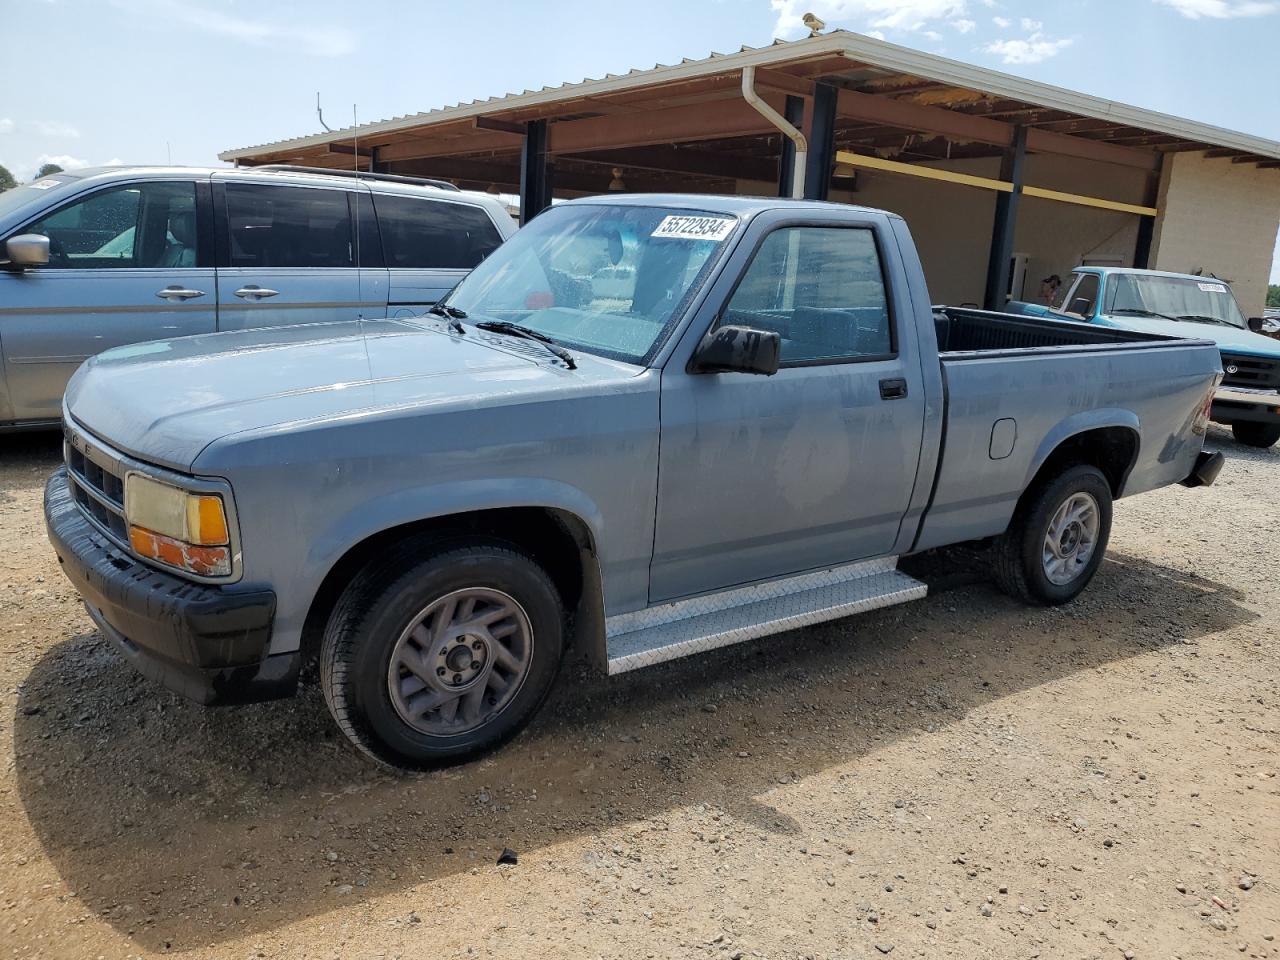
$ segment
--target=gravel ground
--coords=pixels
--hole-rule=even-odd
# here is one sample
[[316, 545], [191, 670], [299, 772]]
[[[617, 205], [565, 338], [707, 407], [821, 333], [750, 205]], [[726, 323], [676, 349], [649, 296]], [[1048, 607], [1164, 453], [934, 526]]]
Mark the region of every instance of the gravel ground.
[[[1280, 957], [1280, 697], [1276, 638], [1280, 609], [1280, 450], [1249, 451], [1215, 427], [1210, 442], [1229, 457], [1217, 487], [1163, 490], [1120, 504], [1108, 560], [1086, 595], [1066, 609], [1026, 609], [995, 592], [964, 551], [924, 559], [918, 568], [934, 589], [927, 600], [607, 680], [571, 663], [532, 730], [487, 760], [418, 778], [389, 778], [355, 757], [335, 733], [315, 688], [296, 701], [207, 711], [136, 677], [97, 635], [55, 562], [42, 530], [41, 487], [57, 459], [56, 437], [0, 437], [0, 957], [121, 958], [180, 953], [203, 958], [690, 957], [846, 958], [892, 956], [981, 958]], [[504, 846], [519, 853], [517, 865], [495, 864]]]

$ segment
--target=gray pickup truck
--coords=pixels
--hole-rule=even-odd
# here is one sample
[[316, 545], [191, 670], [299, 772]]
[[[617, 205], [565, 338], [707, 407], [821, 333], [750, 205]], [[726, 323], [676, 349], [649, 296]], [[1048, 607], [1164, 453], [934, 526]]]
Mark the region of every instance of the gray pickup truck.
[[567, 202], [543, 213], [474, 270], [430, 316], [230, 332], [121, 347], [89, 360], [71, 380], [64, 404], [66, 464], [47, 483], [45, 510], [53, 547], [99, 628], [140, 671], [201, 702], [240, 702], [293, 694], [302, 665], [317, 660], [324, 693], [337, 724], [369, 757], [402, 768], [452, 761], [503, 742], [526, 723], [547, 695], [570, 638], [612, 673], [923, 596], [926, 586], [896, 569], [899, 556], [964, 541], [987, 541], [998, 583], [1026, 602], [1053, 604], [1072, 599], [1100, 567], [1116, 499], [1175, 483], [1212, 483], [1222, 458], [1201, 448], [1220, 363], [1213, 343], [1008, 315], [931, 307], [922, 269], [904, 220], [877, 210], [791, 200], [631, 195]]

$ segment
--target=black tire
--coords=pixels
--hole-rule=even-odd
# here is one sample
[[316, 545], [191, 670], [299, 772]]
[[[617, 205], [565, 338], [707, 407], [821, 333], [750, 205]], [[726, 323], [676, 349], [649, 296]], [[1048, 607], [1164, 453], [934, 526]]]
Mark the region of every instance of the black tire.
[[[554, 683], [563, 651], [565, 622], [560, 596], [547, 573], [517, 548], [501, 541], [474, 540], [443, 543], [420, 540], [406, 542], [357, 576], [343, 593], [326, 627], [320, 654], [321, 683], [329, 709], [341, 730], [361, 752], [382, 764], [399, 769], [424, 769], [461, 761], [497, 747], [518, 733], [542, 704]], [[437, 735], [414, 728], [398, 711], [390, 687], [391, 658], [402, 636], [433, 603], [458, 591], [474, 589], [499, 591], [517, 603], [531, 630], [529, 664], [510, 699], [468, 731], [453, 735]]]
[[1260, 448], [1268, 448], [1280, 441], [1280, 423], [1275, 424], [1251, 421], [1237, 421], [1231, 425], [1232, 432], [1236, 440], [1248, 446]]
[[[1096, 572], [1104, 556], [1112, 523], [1112, 492], [1106, 477], [1095, 466], [1077, 465], [1042, 483], [1026, 495], [1016, 511], [1008, 529], [994, 544], [992, 560], [996, 582], [1005, 593], [1028, 604], [1055, 605], [1070, 601], [1086, 587]], [[1052, 520], [1060, 507], [1078, 493], [1090, 495], [1097, 504], [1098, 530], [1091, 556], [1068, 583], [1054, 583], [1046, 573], [1044, 561], [1044, 543]]]

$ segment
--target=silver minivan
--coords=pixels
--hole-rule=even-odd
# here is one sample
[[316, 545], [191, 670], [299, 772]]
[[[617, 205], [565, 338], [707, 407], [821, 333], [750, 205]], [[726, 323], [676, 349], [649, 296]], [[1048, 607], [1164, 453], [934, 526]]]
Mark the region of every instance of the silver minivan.
[[66, 382], [86, 357], [123, 344], [231, 329], [419, 314], [426, 310], [517, 228], [497, 197], [459, 191], [450, 184], [391, 175], [281, 167], [245, 169], [118, 167], [62, 172], [0, 194], [0, 429], [56, 423]]

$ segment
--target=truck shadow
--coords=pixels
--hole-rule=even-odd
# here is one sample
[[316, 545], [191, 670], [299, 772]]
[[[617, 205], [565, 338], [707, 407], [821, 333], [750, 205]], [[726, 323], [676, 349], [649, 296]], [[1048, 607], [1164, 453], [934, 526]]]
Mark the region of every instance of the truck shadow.
[[485, 760], [421, 776], [396, 778], [373, 769], [340, 742], [314, 687], [296, 701], [207, 711], [141, 680], [93, 633], [74, 638], [48, 651], [24, 683], [15, 720], [16, 774], [21, 800], [48, 857], [85, 908], [137, 942], [139, 949], [194, 951], [478, 867], [489, 871], [503, 846], [531, 855], [554, 844], [703, 802], [766, 832], [793, 832], [799, 827], [768, 804], [770, 787], [870, 754], [904, 738], [925, 738], [990, 702], [1083, 671], [1257, 620], [1230, 586], [1114, 554], [1091, 589], [1071, 607], [1049, 610], [1020, 607], [983, 583], [964, 551], [923, 558], [920, 571], [937, 589], [926, 601], [777, 636], [609, 680], [569, 662], [548, 706], [525, 735]]

